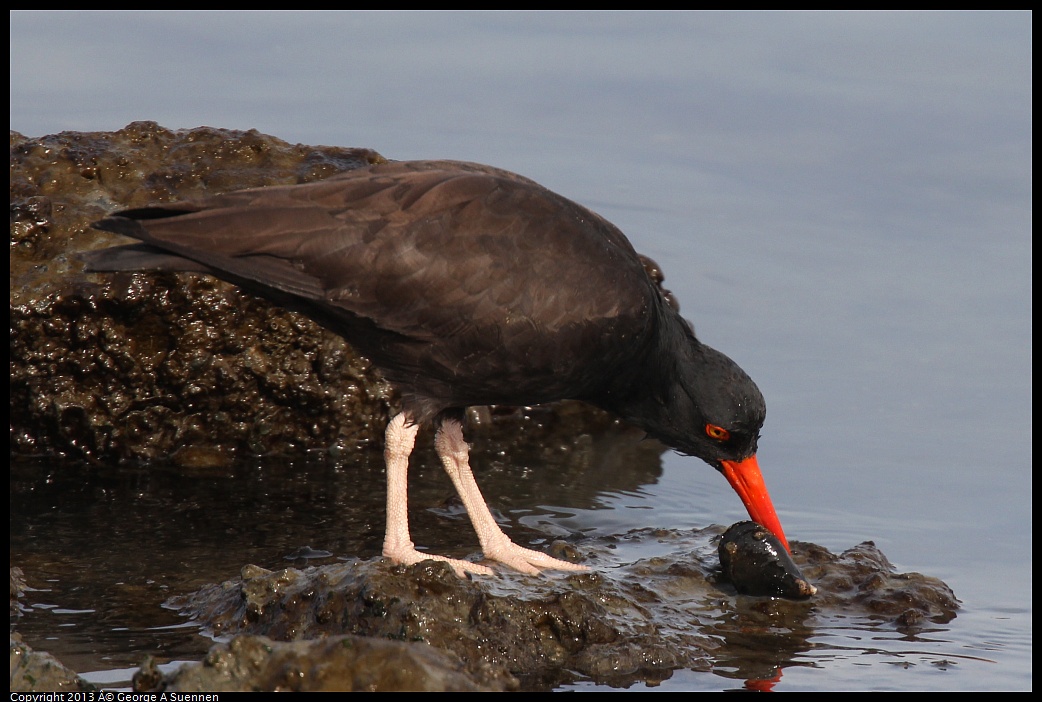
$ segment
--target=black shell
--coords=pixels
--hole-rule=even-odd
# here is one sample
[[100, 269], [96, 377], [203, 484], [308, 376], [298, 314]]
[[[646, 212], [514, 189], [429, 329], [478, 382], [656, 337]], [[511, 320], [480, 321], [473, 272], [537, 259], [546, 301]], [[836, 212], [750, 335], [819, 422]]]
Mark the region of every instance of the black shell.
[[773, 596], [794, 599], [805, 599], [815, 594], [816, 588], [805, 579], [778, 538], [757, 522], [745, 521], [732, 525], [724, 534], [718, 548], [723, 577], [734, 585], [740, 594], [759, 596]]

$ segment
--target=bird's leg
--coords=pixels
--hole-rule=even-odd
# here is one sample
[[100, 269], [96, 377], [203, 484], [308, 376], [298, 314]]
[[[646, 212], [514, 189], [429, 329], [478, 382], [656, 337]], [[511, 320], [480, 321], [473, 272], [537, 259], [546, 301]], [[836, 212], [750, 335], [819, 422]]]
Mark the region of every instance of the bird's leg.
[[386, 526], [383, 556], [397, 563], [408, 565], [428, 559], [446, 561], [461, 578], [468, 572], [488, 576], [494, 572], [488, 567], [464, 561], [418, 552], [411, 539], [408, 518], [408, 463], [419, 427], [405, 411], [391, 419], [385, 434], [385, 459], [387, 478]]
[[385, 457], [387, 484], [386, 507], [386, 527], [383, 556], [399, 561], [398, 555], [415, 549], [410, 536], [408, 517], [408, 463], [419, 427], [411, 423], [409, 415], [403, 412], [392, 419], [388, 425], [385, 436]]
[[488, 507], [473, 476], [469, 463], [469, 447], [463, 437], [461, 424], [455, 419], [446, 419], [441, 424], [437, 432], [435, 443], [438, 454], [466, 509], [479, 539], [485, 557], [500, 562], [521, 572], [535, 574], [544, 568], [575, 571], [586, 571], [588, 567], [553, 558], [543, 553], [518, 546], [512, 542], [497, 524]]

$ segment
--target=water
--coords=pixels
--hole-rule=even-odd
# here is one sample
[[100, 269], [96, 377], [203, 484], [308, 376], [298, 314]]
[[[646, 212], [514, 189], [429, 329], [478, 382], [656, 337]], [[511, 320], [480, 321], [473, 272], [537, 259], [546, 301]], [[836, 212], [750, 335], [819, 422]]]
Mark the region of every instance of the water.
[[[872, 538], [897, 566], [945, 579], [965, 607], [931, 646], [859, 640], [844, 654], [845, 629], [825, 630], [805, 667], [788, 668], [775, 689], [1031, 689], [1031, 15], [1027, 13], [12, 13], [11, 17], [11, 128], [34, 137], [63, 130], [113, 130], [145, 118], [169, 127], [254, 128], [292, 142], [372, 147], [392, 159], [443, 157], [482, 161], [522, 173], [602, 213], [666, 269], [667, 281], [704, 340], [731, 355], [756, 379], [769, 403], [759, 458], [787, 533], [838, 550]], [[636, 489], [602, 495], [598, 510], [577, 510], [569, 520], [590, 529], [699, 526], [737, 521], [745, 515], [725, 483], [695, 460], [666, 455], [661, 476]], [[250, 538], [235, 535], [224, 547], [230, 567], [272, 556], [278, 545], [256, 555]], [[655, 689], [727, 689], [736, 681], [695, 674], [674, 677]], [[90, 598], [62, 592], [57, 609], [91, 608]], [[106, 524], [79, 533], [84, 543], [106, 538]], [[66, 632], [84, 615], [59, 614]], [[215, 539], [201, 519], [198, 539]]]

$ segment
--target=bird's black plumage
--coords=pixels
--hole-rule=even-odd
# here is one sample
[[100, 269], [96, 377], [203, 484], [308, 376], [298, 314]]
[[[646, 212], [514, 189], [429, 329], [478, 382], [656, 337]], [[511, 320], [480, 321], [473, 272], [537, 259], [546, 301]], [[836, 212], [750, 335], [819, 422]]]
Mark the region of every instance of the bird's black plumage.
[[207, 271], [284, 304], [301, 308], [351, 342], [401, 390], [406, 413], [412, 421], [426, 421], [472, 404], [526, 405], [563, 399], [583, 400], [615, 412], [681, 452], [698, 456], [721, 470], [727, 462], [738, 463], [753, 457], [766, 406], [755, 384], [731, 359], [703, 344], [649, 274], [650, 267], [618, 229], [593, 212], [518, 175], [480, 164], [445, 161], [416, 161], [375, 165], [309, 184], [237, 191], [195, 202], [165, 204], [114, 213], [93, 226], [138, 239], [142, 244], [93, 252], [87, 262], [94, 271], [155, 269]]

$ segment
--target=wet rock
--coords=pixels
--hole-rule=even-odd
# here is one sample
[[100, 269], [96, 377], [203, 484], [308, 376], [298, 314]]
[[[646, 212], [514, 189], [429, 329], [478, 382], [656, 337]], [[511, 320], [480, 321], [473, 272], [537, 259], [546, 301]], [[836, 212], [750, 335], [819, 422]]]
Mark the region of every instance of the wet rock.
[[18, 634], [10, 634], [10, 692], [67, 692], [96, 690], [96, 688], [80, 678], [50, 654], [35, 651], [23, 642]]
[[559, 578], [523, 578], [504, 573], [501, 578], [460, 580], [446, 564], [430, 561], [404, 568], [376, 559], [294, 570], [270, 571], [251, 566], [244, 569], [242, 580], [213, 586], [167, 603], [219, 636], [257, 634], [283, 641], [344, 634], [427, 644], [450, 652], [464, 663], [465, 671], [478, 678], [519, 679], [524, 689], [550, 689], [568, 679], [641, 678], [651, 671], [664, 678], [676, 667], [706, 669], [705, 639], [694, 633], [663, 629], [615, 586], [594, 572]]
[[478, 680], [464, 672], [459, 661], [450, 655], [426, 645], [353, 636], [335, 636], [318, 640], [283, 643], [260, 636], [238, 636], [228, 643], [215, 645], [201, 663], [184, 665], [166, 678], [158, 674], [153, 664], [146, 664], [133, 679], [135, 692], [187, 692], [270, 691], [318, 692], [339, 691], [379, 692], [398, 691], [501, 691], [516, 688], [516, 680], [506, 676]]
[[[817, 620], [835, 615], [885, 618], [898, 628], [906, 625], [909, 611], [918, 612], [922, 621], [942, 621], [954, 616], [958, 604], [950, 590], [939, 580], [896, 573], [880, 554], [866, 556], [866, 546], [835, 556], [816, 546], [794, 541], [795, 559], [820, 585], [817, 597], [805, 602], [777, 599], [735, 601], [714, 586], [718, 571], [712, 541], [724, 530], [716, 527], [698, 532], [639, 530], [627, 538], [656, 541], [672, 549], [668, 554], [607, 570], [615, 539], [589, 540], [574, 545], [595, 569], [590, 573], [528, 577], [505, 572], [494, 578], [458, 579], [447, 565], [430, 561], [407, 567], [394, 566], [378, 559], [277, 571], [248, 566], [240, 579], [209, 587], [166, 603], [217, 636], [260, 635], [287, 641], [345, 634], [424, 643], [453, 653], [473, 676], [488, 675], [489, 670], [518, 678], [522, 689], [545, 690], [580, 679], [624, 686], [634, 682], [667, 679], [675, 669], [708, 670], [719, 646], [719, 637], [748, 637], [762, 618], [766, 650], [804, 648]], [[897, 589], [901, 592], [888, 609], [883, 603]]]
[[188, 198], [246, 187], [307, 182], [384, 159], [372, 150], [293, 145], [260, 133], [206, 128], [172, 131], [151, 122], [138, 122], [112, 133], [65, 133], [34, 139], [11, 133], [11, 449], [23, 454], [55, 453], [97, 459], [171, 459], [185, 466], [227, 464], [237, 454], [293, 453], [308, 449], [344, 450], [381, 436], [391, 392], [343, 340], [301, 315], [288, 312], [201, 274], [86, 276], [74, 253], [121, 242], [119, 238], [89, 229], [90, 223], [115, 209]]
[[806, 556], [797, 560], [804, 574], [818, 585], [819, 597], [827, 593], [830, 605], [860, 611], [869, 616], [891, 622], [902, 628], [915, 628], [928, 623], [942, 624], [953, 620], [959, 608], [959, 601], [952, 590], [939, 579], [918, 573], [897, 573], [895, 568], [873, 542], [866, 541], [837, 555], [832, 554], [822, 547], [811, 544], [800, 544]]
[[11, 566], [9, 569], [10, 592], [9, 599], [9, 609], [12, 616], [16, 615], [21, 609], [21, 600], [25, 595], [27, 587], [24, 574], [21, 568]]

